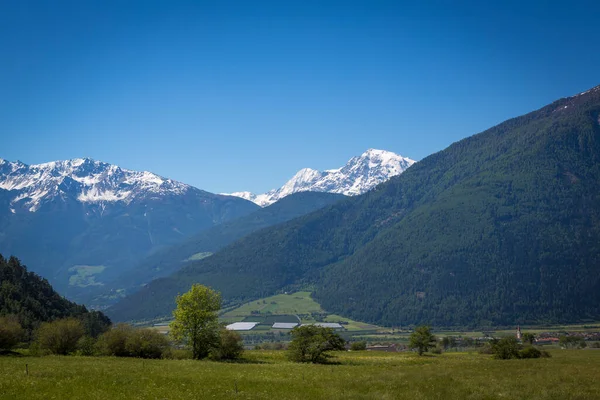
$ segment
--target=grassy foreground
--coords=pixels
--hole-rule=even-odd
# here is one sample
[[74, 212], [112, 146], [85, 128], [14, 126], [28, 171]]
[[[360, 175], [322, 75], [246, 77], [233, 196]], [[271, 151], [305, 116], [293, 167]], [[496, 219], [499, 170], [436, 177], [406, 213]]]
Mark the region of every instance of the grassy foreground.
[[[460, 353], [448, 353], [437, 356], [419, 357], [411, 353], [349, 352], [336, 354], [337, 365], [307, 365], [287, 362], [282, 352], [248, 351], [244, 363], [223, 363], [187, 360], [152, 360], [84, 357], [0, 357], [0, 399], [268, 399], [507, 399], [600, 399], [600, 351], [589, 350], [553, 351], [551, 359], [509, 360], [493, 360], [487, 355]], [[29, 375], [25, 375], [25, 364], [29, 365]]]

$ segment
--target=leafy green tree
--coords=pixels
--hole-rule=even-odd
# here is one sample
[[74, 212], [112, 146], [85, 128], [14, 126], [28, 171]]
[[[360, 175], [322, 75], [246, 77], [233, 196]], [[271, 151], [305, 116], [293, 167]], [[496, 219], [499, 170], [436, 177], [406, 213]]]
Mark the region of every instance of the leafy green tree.
[[5, 316], [0, 318], [0, 350], [10, 350], [15, 346], [22, 340], [24, 335], [24, 331], [16, 316]]
[[322, 363], [326, 361], [327, 356], [327, 352], [337, 350], [345, 350], [345, 340], [330, 328], [326, 328], [314, 325], [306, 325], [294, 328], [291, 332], [292, 340], [288, 347], [288, 358], [293, 361], [300, 362]]
[[37, 332], [37, 340], [41, 349], [46, 350], [53, 354], [66, 355], [75, 351], [79, 340], [85, 333], [84, 328], [80, 320], [73, 318], [66, 318], [44, 323], [40, 326]]
[[179, 342], [186, 342], [191, 346], [194, 359], [202, 359], [209, 355], [211, 348], [218, 345], [219, 335], [219, 330], [218, 317], [217, 313], [221, 306], [221, 297], [219, 293], [205, 286], [198, 284], [194, 284], [190, 290], [184, 294], [176, 297], [177, 308], [173, 312], [174, 320], [170, 325], [172, 337]]
[[133, 357], [154, 359], [161, 358], [163, 354], [169, 346], [168, 340], [163, 334], [151, 329], [133, 329], [128, 335], [125, 342], [125, 349], [129, 356]]
[[524, 344], [525, 343], [526, 343], [530, 345], [533, 345], [535, 341], [535, 335], [531, 333], [527, 332], [523, 333], [521, 338]]
[[416, 328], [410, 336], [410, 348], [417, 349], [419, 356], [420, 356], [430, 348], [435, 347], [436, 343], [436, 339], [428, 326], [421, 326]]
[[225, 329], [220, 329], [218, 345], [212, 348], [210, 352], [210, 357], [215, 360], [234, 360], [240, 358], [244, 350], [243, 340], [240, 334], [234, 331]]
[[353, 351], [357, 351], [366, 350], [366, 342], [364, 341], [359, 341], [357, 342], [353, 342], [350, 347], [351, 350]]

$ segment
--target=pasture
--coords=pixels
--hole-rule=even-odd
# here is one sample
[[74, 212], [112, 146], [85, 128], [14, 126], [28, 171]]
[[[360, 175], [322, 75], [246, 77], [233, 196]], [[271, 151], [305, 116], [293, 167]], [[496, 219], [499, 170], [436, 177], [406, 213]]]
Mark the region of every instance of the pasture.
[[[5, 399], [246, 399], [505, 399], [599, 399], [600, 392], [600, 350], [554, 350], [550, 359], [506, 360], [492, 360], [490, 356], [473, 353], [445, 353], [441, 355], [420, 357], [413, 353], [355, 352], [340, 352], [331, 360], [336, 364], [326, 365], [297, 364], [286, 361], [284, 352], [270, 351], [247, 351], [243, 362], [231, 363], [185, 360], [151, 360], [99, 357], [0, 357], [0, 398]], [[24, 371], [28, 364], [29, 374]]]

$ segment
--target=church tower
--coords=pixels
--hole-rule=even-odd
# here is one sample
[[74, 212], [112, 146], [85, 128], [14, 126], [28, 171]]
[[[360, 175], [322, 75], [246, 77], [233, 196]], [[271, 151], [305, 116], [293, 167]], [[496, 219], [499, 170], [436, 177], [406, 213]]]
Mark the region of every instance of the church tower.
[[520, 326], [517, 326], [516, 331], [516, 338], [519, 340], [521, 340], [521, 330]]

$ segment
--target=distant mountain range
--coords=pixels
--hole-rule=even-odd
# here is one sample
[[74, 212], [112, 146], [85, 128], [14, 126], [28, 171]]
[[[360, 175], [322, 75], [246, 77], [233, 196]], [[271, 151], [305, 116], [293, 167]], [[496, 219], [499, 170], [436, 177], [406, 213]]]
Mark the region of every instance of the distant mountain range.
[[229, 195], [240, 197], [253, 202], [263, 207], [271, 204], [293, 193], [308, 191], [315, 192], [325, 192], [341, 194], [348, 196], [360, 195], [372, 189], [377, 185], [403, 172], [412, 165], [415, 161], [389, 151], [370, 149], [361, 155], [352, 158], [342, 167], [337, 169], [322, 171], [306, 168], [301, 170], [285, 184], [281, 188], [272, 190], [266, 193], [257, 195], [250, 192], [236, 192]]
[[558, 323], [600, 320], [600, 132], [600, 86], [578, 95], [562, 99], [531, 113], [504, 122], [486, 131], [455, 143], [447, 148], [420, 161], [406, 171], [364, 194], [346, 199], [299, 218], [249, 234], [207, 258], [192, 262], [169, 277], [156, 280], [106, 311], [115, 320], [145, 319], [169, 315], [175, 304], [174, 297], [196, 281], [220, 291], [227, 306], [277, 293], [310, 287], [316, 300], [328, 311], [358, 320], [390, 326], [421, 324], [440, 326], [496, 326], [539, 322]]
[[18, 254], [26, 265], [31, 265], [35, 272], [49, 279], [58, 290], [70, 298], [92, 286], [102, 286], [105, 281], [119, 274], [153, 251], [177, 242], [204, 229], [249, 213], [258, 209], [257, 205], [239, 198], [214, 194], [147, 172], [128, 171], [117, 166], [89, 159], [74, 159], [34, 165], [0, 160], [0, 251], [4, 254]]

